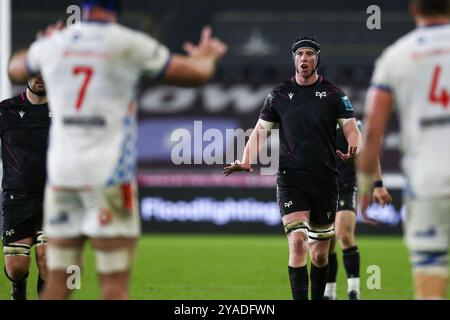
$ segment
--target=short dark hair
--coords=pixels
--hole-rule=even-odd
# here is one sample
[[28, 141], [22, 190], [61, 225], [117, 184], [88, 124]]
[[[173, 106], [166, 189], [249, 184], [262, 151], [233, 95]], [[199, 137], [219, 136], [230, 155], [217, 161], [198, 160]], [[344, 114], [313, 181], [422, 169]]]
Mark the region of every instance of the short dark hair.
[[418, 11], [421, 15], [427, 16], [446, 15], [450, 15], [450, 0], [412, 0], [413, 1], [411, 2], [415, 4]]

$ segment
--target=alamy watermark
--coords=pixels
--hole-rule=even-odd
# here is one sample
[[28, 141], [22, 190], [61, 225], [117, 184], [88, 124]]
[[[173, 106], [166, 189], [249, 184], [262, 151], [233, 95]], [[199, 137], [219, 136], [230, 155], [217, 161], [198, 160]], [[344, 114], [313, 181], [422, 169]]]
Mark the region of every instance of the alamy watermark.
[[[204, 130], [202, 121], [194, 121], [192, 131], [185, 128], [179, 128], [173, 131], [170, 138], [171, 142], [175, 143], [171, 151], [171, 160], [174, 165], [209, 165], [218, 164], [225, 165], [241, 159], [246, 143], [253, 131], [253, 129], [244, 130], [239, 128], [233, 129], [220, 130], [216, 128], [211, 128]], [[259, 164], [265, 166], [260, 168], [260, 175], [272, 175], [277, 172], [279, 153], [278, 151], [279, 129], [272, 129], [270, 133], [266, 130], [259, 130], [258, 138], [258, 142], [254, 144], [250, 144], [247, 151], [250, 156], [252, 165]], [[261, 141], [265, 141], [264, 145]]]
[[71, 265], [67, 267], [66, 272], [69, 276], [68, 276], [66, 281], [66, 285], [69, 290], [80, 290], [81, 288], [81, 270], [79, 266], [77, 265]]
[[371, 5], [367, 7], [366, 13], [370, 15], [367, 19], [366, 22], [366, 27], [370, 30], [380, 30], [381, 28], [381, 8], [377, 5]]

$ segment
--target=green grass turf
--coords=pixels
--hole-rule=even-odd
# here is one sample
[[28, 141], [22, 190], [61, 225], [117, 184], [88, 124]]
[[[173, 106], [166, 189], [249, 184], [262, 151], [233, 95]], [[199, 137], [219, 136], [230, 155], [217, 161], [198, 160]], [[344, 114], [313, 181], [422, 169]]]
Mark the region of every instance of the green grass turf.
[[[234, 300], [247, 299], [291, 299], [287, 273], [287, 263], [288, 257], [287, 242], [283, 236], [207, 235], [145, 235], [140, 240], [132, 275], [130, 299], [230, 299]], [[361, 237], [357, 238], [361, 256], [361, 287], [363, 299], [413, 299], [410, 268], [407, 251], [400, 237]], [[74, 292], [73, 299], [98, 299], [100, 293], [94, 269], [93, 257], [90, 245], [86, 245], [85, 263], [82, 272], [81, 289]], [[370, 275], [366, 272], [369, 265], [378, 265], [381, 271], [381, 289], [368, 289], [367, 280]], [[338, 251], [339, 268], [338, 273], [338, 299], [346, 299], [346, 281], [340, 248]], [[36, 268], [33, 260], [28, 285], [28, 294], [30, 299], [36, 299]], [[4, 275], [0, 275], [0, 299], [9, 299], [10, 284]]]

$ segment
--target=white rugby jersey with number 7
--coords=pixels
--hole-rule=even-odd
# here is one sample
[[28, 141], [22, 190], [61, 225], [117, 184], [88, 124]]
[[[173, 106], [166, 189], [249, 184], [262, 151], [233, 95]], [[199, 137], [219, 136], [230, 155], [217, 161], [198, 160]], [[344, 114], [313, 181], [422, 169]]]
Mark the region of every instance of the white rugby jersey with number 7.
[[100, 186], [119, 184], [134, 179], [136, 163], [136, 144], [135, 111], [131, 103], [134, 97], [135, 84], [142, 73], [155, 78], [162, 75], [171, 58], [167, 48], [152, 38], [140, 32], [134, 31], [115, 23], [81, 22], [58, 32], [49, 37], [38, 40], [31, 46], [27, 56], [27, 65], [31, 73], [42, 73], [46, 84], [49, 106], [52, 114], [47, 165], [48, 174], [47, 183], [54, 186], [71, 187]]
[[372, 85], [392, 92], [399, 116], [401, 128], [401, 141], [403, 154], [403, 168], [408, 179], [408, 185], [411, 196], [424, 197], [446, 197], [450, 195], [450, 24], [417, 28], [386, 49], [377, 62], [372, 80]]

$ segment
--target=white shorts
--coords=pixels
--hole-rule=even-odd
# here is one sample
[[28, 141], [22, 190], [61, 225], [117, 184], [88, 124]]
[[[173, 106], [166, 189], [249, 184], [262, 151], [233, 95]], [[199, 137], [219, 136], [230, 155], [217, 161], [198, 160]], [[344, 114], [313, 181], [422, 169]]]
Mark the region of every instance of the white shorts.
[[450, 199], [429, 199], [425, 200], [417, 199], [412, 200], [407, 200], [407, 215], [405, 223], [405, 240], [407, 245], [411, 251], [448, 251], [450, 238]]
[[46, 187], [44, 209], [44, 228], [48, 236], [52, 238], [70, 238], [83, 236], [87, 236], [93, 238], [138, 237], [140, 234], [140, 221], [137, 197], [137, 188], [135, 183], [125, 183], [127, 184], [118, 185], [111, 187], [106, 187], [92, 188], [88, 190], [66, 190], [49, 186]]

